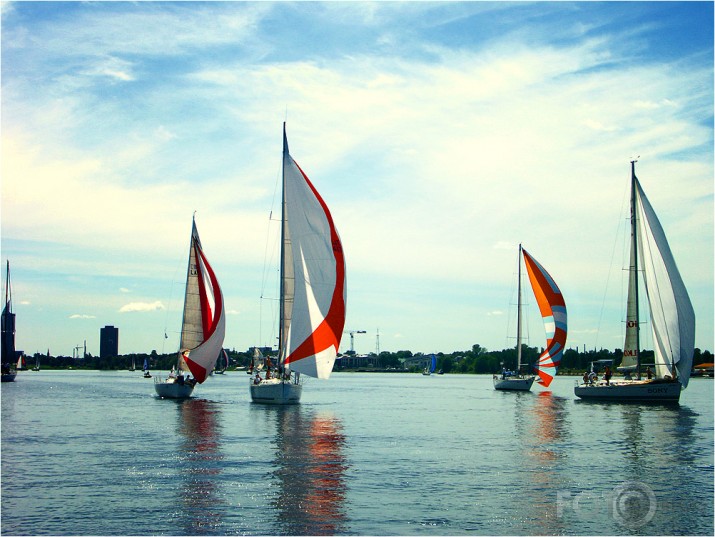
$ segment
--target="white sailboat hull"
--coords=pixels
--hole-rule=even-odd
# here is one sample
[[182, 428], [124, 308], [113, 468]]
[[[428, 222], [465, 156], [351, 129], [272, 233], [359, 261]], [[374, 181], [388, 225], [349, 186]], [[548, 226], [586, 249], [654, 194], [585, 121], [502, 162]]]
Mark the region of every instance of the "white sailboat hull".
[[637, 401], [653, 401], [678, 402], [682, 387], [679, 381], [648, 380], [644, 381], [618, 382], [608, 385], [601, 383], [595, 385], [583, 384], [577, 385], [574, 389], [575, 395], [582, 399], [622, 402]]
[[496, 390], [513, 391], [528, 391], [530, 390], [535, 379], [535, 377], [518, 378], [510, 377], [503, 379], [499, 376], [495, 375], [493, 379], [494, 381], [494, 387]]
[[262, 380], [260, 384], [251, 384], [250, 390], [252, 401], [257, 403], [283, 405], [299, 403], [302, 393], [302, 385], [289, 382], [283, 382], [277, 379]]
[[163, 398], [180, 399], [187, 398], [191, 396], [194, 388], [193, 384], [186, 383], [182, 384], [176, 382], [172, 379], [171, 381], [161, 381], [157, 378], [154, 385], [157, 395]]

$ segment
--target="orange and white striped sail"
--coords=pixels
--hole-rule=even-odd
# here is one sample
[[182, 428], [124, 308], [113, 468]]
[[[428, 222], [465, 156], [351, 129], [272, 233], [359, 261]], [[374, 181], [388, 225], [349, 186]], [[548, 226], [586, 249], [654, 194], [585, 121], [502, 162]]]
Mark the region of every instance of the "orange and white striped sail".
[[558, 287], [547, 271], [526, 251], [522, 249], [524, 259], [532, 289], [540, 310], [545, 327], [547, 342], [546, 348], [539, 358], [536, 366], [539, 377], [539, 381], [544, 387], [548, 387], [556, 374], [562, 358], [567, 336], [567, 313], [563, 296]]
[[202, 383], [213, 369], [222, 347], [225, 334], [225, 315], [222, 293], [216, 276], [203, 251], [196, 225], [194, 220], [192, 229], [184, 307], [180, 348], [180, 369], [188, 369], [198, 383]]
[[346, 281], [345, 260], [341, 242], [328, 207], [307, 176], [290, 155], [284, 126], [283, 177], [283, 234], [281, 312], [280, 361], [286, 367], [296, 372], [323, 379], [329, 378], [338, 350], [344, 326], [346, 307]]

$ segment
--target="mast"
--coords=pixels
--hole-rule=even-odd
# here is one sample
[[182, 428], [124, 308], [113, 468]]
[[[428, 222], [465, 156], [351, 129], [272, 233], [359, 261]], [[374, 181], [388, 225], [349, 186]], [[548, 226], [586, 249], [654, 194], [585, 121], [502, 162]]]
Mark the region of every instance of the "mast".
[[639, 338], [640, 328], [639, 323], [638, 272], [638, 253], [637, 230], [637, 224], [636, 189], [635, 160], [631, 160], [631, 170], [632, 174], [631, 181], [631, 234], [633, 257], [633, 267], [635, 283], [634, 288], [635, 310], [635, 334], [636, 356], [636, 378], [640, 381], [641, 375], [640, 344]]
[[286, 259], [285, 248], [286, 228], [287, 224], [286, 219], [285, 176], [285, 160], [289, 153], [286, 132], [286, 123], [283, 121], [283, 145], [282, 168], [282, 187], [281, 210], [281, 227], [280, 250], [280, 282], [279, 319], [279, 332], [278, 339], [279, 343], [278, 352], [278, 368], [279, 374], [282, 378], [283, 372], [283, 363], [285, 351], [284, 339], [285, 309], [285, 263]]
[[521, 360], [522, 350], [521, 346], [522, 330], [522, 304], [521, 281], [521, 268], [522, 246], [520, 242], [519, 246], [518, 259], [518, 291], [517, 314], [517, 373], [520, 372], [521, 366]]

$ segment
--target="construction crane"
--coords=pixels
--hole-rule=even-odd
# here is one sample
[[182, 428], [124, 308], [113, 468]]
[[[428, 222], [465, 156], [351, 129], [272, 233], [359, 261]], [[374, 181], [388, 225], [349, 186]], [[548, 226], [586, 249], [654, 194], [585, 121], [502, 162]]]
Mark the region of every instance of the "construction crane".
[[348, 332], [350, 336], [350, 354], [354, 354], [354, 334], [364, 334], [368, 333], [364, 330], [350, 330], [352, 331], [348, 331]]

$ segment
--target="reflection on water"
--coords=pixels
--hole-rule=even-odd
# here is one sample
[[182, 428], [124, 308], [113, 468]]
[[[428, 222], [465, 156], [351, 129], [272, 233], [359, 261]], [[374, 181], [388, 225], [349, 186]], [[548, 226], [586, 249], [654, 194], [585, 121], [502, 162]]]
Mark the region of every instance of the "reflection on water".
[[191, 535], [214, 533], [216, 529], [221, 523], [221, 515], [224, 511], [224, 507], [220, 505], [218, 486], [223, 460], [220, 444], [218, 420], [219, 412], [218, 405], [210, 401], [192, 398], [176, 402], [179, 413], [179, 430], [182, 440], [179, 449], [179, 460], [177, 468], [181, 477], [179, 490], [182, 510], [178, 513], [180, 527], [184, 528], [182, 534]]
[[272, 408], [277, 414], [276, 461], [279, 490], [274, 503], [283, 534], [294, 535], [331, 535], [345, 532], [346, 525], [345, 498], [346, 494], [345, 475], [348, 465], [344, 453], [345, 438], [340, 421], [333, 414], [308, 412], [299, 406]]
[[525, 449], [524, 470], [525, 480], [529, 483], [527, 497], [524, 503], [529, 534], [559, 534], [564, 532], [563, 518], [558, 515], [557, 495], [559, 489], [565, 487], [563, 467], [566, 463], [566, 451], [561, 443], [568, 437], [569, 432], [567, 399], [555, 396], [551, 391], [541, 391], [529, 401], [530, 405], [525, 411], [527, 422], [522, 440]]

